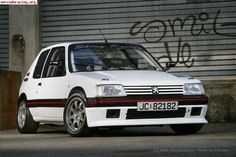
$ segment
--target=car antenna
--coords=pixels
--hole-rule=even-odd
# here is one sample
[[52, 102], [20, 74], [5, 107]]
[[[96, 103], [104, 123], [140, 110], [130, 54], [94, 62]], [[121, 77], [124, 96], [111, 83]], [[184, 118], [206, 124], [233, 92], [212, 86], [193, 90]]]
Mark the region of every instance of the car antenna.
[[108, 41], [103, 33], [101, 29], [99, 29], [99, 31], [102, 35], [104, 39], [106, 44], [108, 44]]

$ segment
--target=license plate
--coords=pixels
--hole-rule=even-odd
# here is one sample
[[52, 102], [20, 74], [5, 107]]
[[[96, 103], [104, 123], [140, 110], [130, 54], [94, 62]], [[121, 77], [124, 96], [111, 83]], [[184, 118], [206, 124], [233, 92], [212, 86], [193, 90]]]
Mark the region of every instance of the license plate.
[[163, 111], [178, 110], [178, 102], [174, 101], [170, 101], [172, 102], [138, 102], [137, 105], [137, 111]]

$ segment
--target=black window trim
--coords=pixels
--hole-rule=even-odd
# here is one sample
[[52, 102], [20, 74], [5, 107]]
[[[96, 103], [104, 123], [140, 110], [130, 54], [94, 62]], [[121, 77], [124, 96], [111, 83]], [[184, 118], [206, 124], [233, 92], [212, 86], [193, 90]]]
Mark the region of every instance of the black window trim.
[[44, 62], [43, 68], [41, 73], [40, 78], [44, 78], [42, 76], [45, 68], [46, 62], [51, 52], [52, 48], [47, 49], [49, 50], [49, 52]]
[[[33, 73], [32, 78], [34, 79], [38, 79], [42, 78], [42, 76], [46, 62], [49, 55], [51, 51], [51, 48], [47, 49], [46, 49], [40, 53], [39, 57], [38, 57], [35, 65], [33, 69]], [[39, 59], [42, 54], [43, 53], [47, 51], [49, 51], [47, 55], [43, 64], [43, 67], [40, 74], [40, 77], [36, 78], [34, 76], [35, 70], [38, 63]]]
[[58, 78], [65, 77], [67, 75], [66, 64], [66, 58], [65, 59], [65, 75], [61, 76], [58, 76], [54, 77], [56, 76], [52, 77], [43, 77], [44, 71], [45, 69], [46, 63], [48, 59], [48, 58], [52, 52], [52, 49], [59, 48], [64, 48], [65, 52], [64, 50], [65, 56], [66, 56], [66, 46], [65, 45], [61, 45], [59, 46], [51, 47], [46, 59], [44, 63], [43, 70], [42, 70], [40, 78], [42, 79], [43, 78], [45, 79], [50, 78], [56, 78], [60, 77]]

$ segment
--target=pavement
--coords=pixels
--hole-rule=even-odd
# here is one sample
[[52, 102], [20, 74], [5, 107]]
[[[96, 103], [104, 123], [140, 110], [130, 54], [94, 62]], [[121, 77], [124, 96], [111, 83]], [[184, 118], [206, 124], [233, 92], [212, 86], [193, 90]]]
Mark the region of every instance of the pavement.
[[123, 130], [117, 130], [101, 129], [93, 134], [91, 137], [70, 137], [65, 131], [64, 127], [58, 126], [49, 126], [45, 125], [41, 126], [36, 134], [20, 134], [14, 129], [0, 131], [0, 157], [48, 157], [46, 156], [54, 157], [89, 157], [93, 156], [100, 157], [106, 156], [113, 157], [119, 156], [138, 157], [140, 156], [145, 157], [155, 156], [156, 157], [162, 156], [169, 157], [178, 156], [183, 157], [187, 156], [196, 157], [198, 156], [203, 157], [236, 157], [236, 123], [211, 123], [205, 125], [201, 131], [195, 134], [189, 135], [177, 135], [168, 126], [160, 127], [136, 127], [126, 128]]

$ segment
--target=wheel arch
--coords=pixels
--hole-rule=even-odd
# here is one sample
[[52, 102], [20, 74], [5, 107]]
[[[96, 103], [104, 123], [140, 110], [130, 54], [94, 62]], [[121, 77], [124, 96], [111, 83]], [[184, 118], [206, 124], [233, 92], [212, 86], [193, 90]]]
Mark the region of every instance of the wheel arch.
[[79, 86], [75, 86], [77, 87], [72, 88], [68, 96], [68, 97], [72, 94], [79, 91], [83, 93], [86, 99], [86, 94], [85, 90], [81, 87]]
[[18, 105], [22, 100], [26, 100], [27, 102], [27, 97], [25, 93], [21, 93], [18, 99]]

